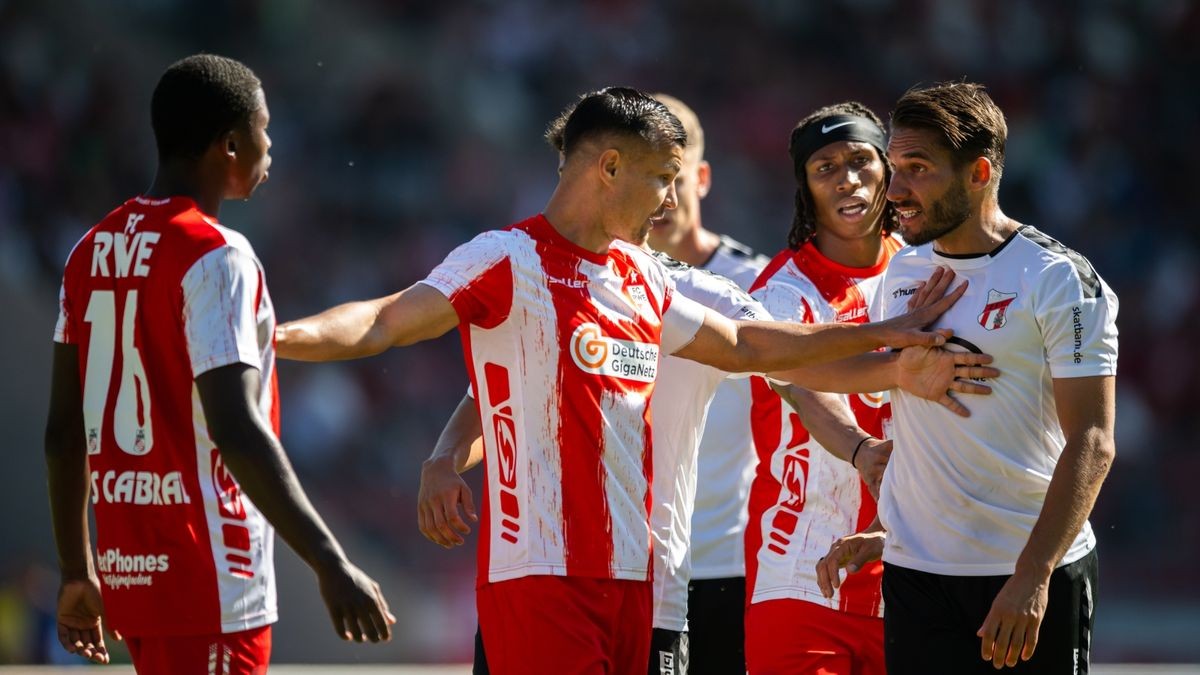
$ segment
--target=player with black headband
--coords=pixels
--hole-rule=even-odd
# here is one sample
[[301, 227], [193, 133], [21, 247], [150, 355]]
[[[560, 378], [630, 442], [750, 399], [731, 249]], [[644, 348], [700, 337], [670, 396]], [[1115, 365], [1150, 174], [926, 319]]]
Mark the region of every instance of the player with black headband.
[[[778, 393], [762, 378], [753, 378], [752, 428], [759, 462], [750, 497], [750, 519], [746, 537], [747, 584], [746, 653], [750, 673], [800, 673], [861, 674], [884, 673], [880, 562], [875, 562], [826, 599], [818, 585], [814, 566], [839, 536], [864, 529], [875, 520], [877, 490], [890, 452], [891, 409], [887, 392], [849, 395], [819, 394], [794, 388]], [[787, 247], [772, 260], [750, 291], [777, 320], [802, 323], [867, 322], [885, 268], [902, 243], [892, 235], [896, 213], [885, 197], [890, 171], [884, 159], [885, 134], [877, 116], [859, 102], [846, 102], [822, 108], [802, 120], [792, 132], [789, 147], [797, 182], [795, 213]]]

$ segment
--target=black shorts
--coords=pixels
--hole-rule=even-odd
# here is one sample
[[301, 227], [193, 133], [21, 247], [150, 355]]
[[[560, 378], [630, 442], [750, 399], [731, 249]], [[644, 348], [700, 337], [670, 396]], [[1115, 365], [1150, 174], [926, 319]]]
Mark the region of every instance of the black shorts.
[[485, 654], [481, 631], [477, 625], [474, 644], [474, 658], [473, 662], [472, 675], [490, 675]]
[[648, 675], [687, 675], [689, 659], [689, 634], [684, 632], [653, 628]]
[[744, 675], [746, 671], [744, 647], [745, 643], [744, 625], [746, 606], [745, 598], [746, 582], [745, 577], [693, 580], [689, 583], [688, 613], [688, 628], [690, 639], [690, 675]]
[[[941, 673], [970, 674], [996, 673], [992, 663], [981, 658], [981, 640], [976, 633], [988, 615], [995, 597], [1010, 576], [953, 576], [925, 573], [885, 563], [882, 586], [885, 605], [884, 628], [886, 666], [890, 675]], [[1098, 576], [1097, 554], [1094, 550], [1080, 560], [1055, 569], [1050, 578], [1047, 610], [1039, 631], [1034, 657], [1002, 672], [1016, 675], [1039, 674], [1087, 674]]]

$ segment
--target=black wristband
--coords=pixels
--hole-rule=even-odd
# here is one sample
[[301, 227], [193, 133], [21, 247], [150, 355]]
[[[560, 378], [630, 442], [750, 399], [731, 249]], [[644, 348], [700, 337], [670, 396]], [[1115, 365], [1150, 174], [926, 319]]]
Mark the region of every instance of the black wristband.
[[866, 436], [859, 441], [854, 450], [850, 461], [853, 467], [857, 469], [855, 462], [857, 455], [859, 451], [865, 442], [872, 439], [872, 436]]

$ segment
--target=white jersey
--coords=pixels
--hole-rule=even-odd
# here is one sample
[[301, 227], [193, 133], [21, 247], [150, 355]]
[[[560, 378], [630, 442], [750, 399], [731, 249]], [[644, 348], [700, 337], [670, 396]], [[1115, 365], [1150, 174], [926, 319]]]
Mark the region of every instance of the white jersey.
[[[954, 329], [950, 346], [993, 355], [1001, 376], [988, 382], [992, 395], [972, 398], [970, 418], [960, 418], [938, 404], [894, 391], [894, 451], [882, 485], [879, 512], [889, 534], [883, 558], [887, 563], [939, 575], [1010, 575], [1039, 515], [1065, 439], [1056, 412], [1052, 379], [1116, 375], [1118, 299], [1086, 259], [1035, 229], [1025, 225], [993, 253], [964, 259], [940, 254], [929, 245], [905, 249], [894, 257], [881, 288], [882, 319], [904, 313], [908, 298], [937, 266], [947, 267], [971, 284], [965, 294], [934, 326]], [[1085, 523], [1060, 564], [1075, 562], [1094, 548], [1095, 541], [1090, 524]]]
[[422, 281], [446, 295], [458, 314], [466, 359], [483, 426], [487, 484], [482, 507], [478, 584], [535, 575], [549, 575], [649, 581], [652, 558], [649, 525], [652, 470], [649, 403], [662, 351], [672, 353], [690, 341], [703, 321], [704, 309], [676, 293], [664, 267], [643, 250], [618, 241], [600, 255], [569, 242], [540, 215], [501, 231], [486, 232], [455, 250]]
[[[731, 378], [718, 386], [700, 444], [695, 509], [692, 519], [692, 579], [710, 579], [743, 576], [745, 571], [743, 535], [747, 522], [747, 504], [756, 461], [750, 431], [750, 380], [746, 378]], [[701, 268], [730, 279], [744, 290], [748, 290], [769, 260], [726, 236], [722, 236], [720, 246]]]
[[[667, 356], [662, 359], [651, 407], [653, 421], [652, 436], [654, 452], [653, 501], [651, 523], [654, 551], [654, 586], [653, 627], [681, 632], [686, 629], [688, 588], [691, 566], [689, 546], [692, 513], [696, 495], [696, 467], [698, 446], [715, 392], [729, 374], [716, 368], [680, 357]], [[659, 254], [676, 286], [677, 293], [731, 319], [752, 320], [766, 318], [761, 306], [729, 280], [673, 260]]]

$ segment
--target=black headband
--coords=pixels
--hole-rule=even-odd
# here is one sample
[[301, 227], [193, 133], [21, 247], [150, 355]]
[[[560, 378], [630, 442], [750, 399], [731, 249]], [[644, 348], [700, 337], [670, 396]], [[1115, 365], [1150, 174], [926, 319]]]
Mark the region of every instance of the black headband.
[[795, 175], [798, 179], [805, 176], [804, 166], [811, 155], [821, 148], [829, 144], [842, 141], [855, 141], [869, 143], [877, 149], [882, 157], [885, 153], [886, 142], [884, 133], [878, 125], [867, 117], [841, 114], [826, 118], [805, 128], [793, 143], [793, 158]]

